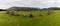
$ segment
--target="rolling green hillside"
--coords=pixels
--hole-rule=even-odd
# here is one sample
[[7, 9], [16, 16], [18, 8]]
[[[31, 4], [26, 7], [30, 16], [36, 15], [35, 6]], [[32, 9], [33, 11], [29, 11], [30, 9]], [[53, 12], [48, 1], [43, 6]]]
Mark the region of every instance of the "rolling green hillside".
[[[52, 10], [50, 15], [47, 15], [47, 11], [32, 11], [32, 14], [35, 16], [33, 18], [25, 17], [24, 18], [23, 14], [29, 15], [29, 11], [21, 11], [15, 12], [21, 16], [10, 15], [12, 14], [6, 14], [6, 11], [0, 11], [0, 26], [60, 26], [60, 10]], [[42, 15], [43, 16], [39, 16], [40, 12]]]

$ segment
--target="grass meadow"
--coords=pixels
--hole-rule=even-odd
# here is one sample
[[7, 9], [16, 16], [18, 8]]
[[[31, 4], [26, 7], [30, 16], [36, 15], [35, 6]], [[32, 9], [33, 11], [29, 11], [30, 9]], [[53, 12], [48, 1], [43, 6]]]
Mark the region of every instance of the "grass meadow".
[[[49, 15], [47, 15], [47, 11], [45, 10], [41, 11], [33, 11], [30, 13], [32, 13], [34, 17], [32, 18], [27, 17], [29, 16], [30, 12], [29, 11], [18, 11], [14, 13], [16, 13], [20, 15], [21, 16], [10, 15], [12, 14], [6, 14], [6, 11], [0, 11], [0, 26], [60, 26], [60, 10], [51, 10], [51, 14]], [[26, 17], [24, 17], [23, 14], [26, 14], [28, 16]], [[42, 16], [38, 16], [41, 14], [42, 14]]]

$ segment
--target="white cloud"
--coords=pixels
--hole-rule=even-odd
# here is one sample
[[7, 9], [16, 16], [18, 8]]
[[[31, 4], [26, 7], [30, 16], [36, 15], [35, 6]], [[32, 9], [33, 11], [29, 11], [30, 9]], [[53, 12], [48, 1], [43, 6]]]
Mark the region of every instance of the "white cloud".
[[0, 2], [0, 8], [7, 8], [12, 6], [16, 6], [25, 7], [38, 7], [42, 8], [47, 7], [60, 7], [60, 2], [59, 4], [60, 0], [0, 0], [1, 4]]

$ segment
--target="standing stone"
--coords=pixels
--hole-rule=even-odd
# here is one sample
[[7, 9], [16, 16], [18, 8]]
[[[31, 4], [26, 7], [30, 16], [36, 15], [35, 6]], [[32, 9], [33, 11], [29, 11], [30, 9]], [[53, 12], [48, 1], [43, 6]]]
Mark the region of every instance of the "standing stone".
[[33, 15], [31, 14], [28, 16], [31, 18], [33, 18]]
[[48, 15], [50, 15], [49, 11], [47, 14]]
[[50, 10], [48, 8], [48, 12], [47, 15], [50, 15]]
[[7, 14], [10, 14], [10, 12], [11, 11], [7, 10]]
[[11, 13], [11, 15], [14, 15], [14, 10], [12, 10]]
[[39, 14], [39, 16], [44, 16], [41, 14]]

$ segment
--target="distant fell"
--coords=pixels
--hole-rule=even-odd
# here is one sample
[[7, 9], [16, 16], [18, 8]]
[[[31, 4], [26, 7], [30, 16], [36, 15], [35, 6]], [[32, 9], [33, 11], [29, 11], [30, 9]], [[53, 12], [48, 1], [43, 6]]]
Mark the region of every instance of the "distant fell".
[[39, 8], [31, 7], [11, 7], [7, 9], [12, 10], [22, 11], [31, 10], [41, 10]]

